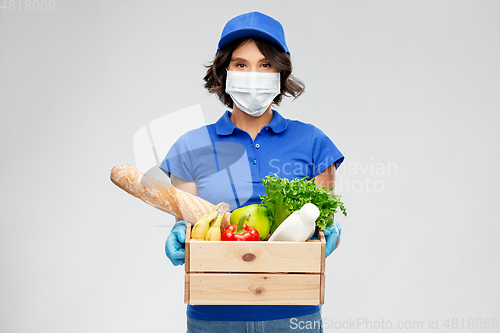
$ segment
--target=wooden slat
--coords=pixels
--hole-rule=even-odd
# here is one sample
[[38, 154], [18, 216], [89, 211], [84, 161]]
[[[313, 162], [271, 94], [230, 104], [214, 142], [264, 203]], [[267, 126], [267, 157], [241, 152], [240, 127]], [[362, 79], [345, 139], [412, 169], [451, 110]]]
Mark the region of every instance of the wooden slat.
[[185, 271], [188, 272], [190, 271], [190, 254], [191, 234], [191, 223], [186, 223], [186, 229], [185, 248]]
[[319, 273], [324, 271], [324, 252], [322, 252], [322, 243], [318, 241], [298, 242], [256, 242], [252, 241], [234, 242], [217, 242], [199, 241], [191, 240], [189, 247], [190, 259], [189, 271], [194, 272], [301, 272]]
[[324, 273], [325, 271], [325, 266], [326, 244], [326, 239], [323, 232], [324, 231], [318, 230], [319, 239], [321, 243], [321, 272]]
[[190, 259], [190, 247], [191, 229], [191, 225], [190, 223], [186, 223], [186, 229], [185, 250], [185, 272], [186, 270], [185, 279], [185, 284], [184, 303], [188, 304], [189, 300], [189, 276], [188, 271], [189, 273]]
[[320, 296], [320, 304], [324, 304], [325, 290], [325, 265], [326, 257], [325, 259], [326, 251], [326, 239], [324, 235], [324, 231], [318, 230], [319, 239], [321, 243], [321, 275]]
[[190, 275], [191, 274], [187, 273], [185, 275], [185, 285], [184, 302], [185, 304], [189, 303], [190, 291]]
[[233, 274], [211, 273], [189, 273], [190, 296], [189, 304], [198, 305], [273, 305], [279, 304], [286, 305], [316, 305], [321, 303], [320, 287], [321, 283], [321, 274], [243, 274], [237, 273]]
[[325, 290], [325, 274], [323, 273], [319, 274], [321, 275], [320, 292], [320, 304], [324, 304]]

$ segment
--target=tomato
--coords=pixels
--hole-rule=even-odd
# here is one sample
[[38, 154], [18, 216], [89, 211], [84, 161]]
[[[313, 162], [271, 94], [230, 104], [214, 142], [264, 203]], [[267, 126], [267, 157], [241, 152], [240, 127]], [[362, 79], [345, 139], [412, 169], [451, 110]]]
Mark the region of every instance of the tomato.
[[263, 206], [257, 204], [253, 204], [239, 208], [233, 211], [230, 216], [230, 224], [237, 224], [241, 217], [247, 214], [250, 214], [250, 219], [244, 223], [247, 225], [254, 227], [258, 232], [260, 236], [260, 240], [266, 239], [269, 233], [271, 228], [271, 224], [269, 219], [266, 214], [266, 208]]

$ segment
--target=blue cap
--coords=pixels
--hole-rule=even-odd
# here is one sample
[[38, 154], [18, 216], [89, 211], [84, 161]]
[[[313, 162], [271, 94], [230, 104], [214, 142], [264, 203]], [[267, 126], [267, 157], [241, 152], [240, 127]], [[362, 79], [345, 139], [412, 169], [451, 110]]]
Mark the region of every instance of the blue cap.
[[258, 37], [269, 41], [275, 44], [290, 55], [290, 53], [286, 44], [284, 30], [280, 22], [266, 15], [259, 12], [251, 12], [236, 17], [227, 22], [222, 32], [218, 47], [217, 52], [225, 45], [237, 39], [245, 37]]

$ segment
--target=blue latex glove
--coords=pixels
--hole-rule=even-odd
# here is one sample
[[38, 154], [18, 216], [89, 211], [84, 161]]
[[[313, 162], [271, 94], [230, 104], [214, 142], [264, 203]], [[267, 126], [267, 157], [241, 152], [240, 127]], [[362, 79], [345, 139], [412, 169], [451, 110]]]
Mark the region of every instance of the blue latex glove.
[[339, 223], [335, 221], [334, 222], [333, 226], [328, 226], [328, 228], [323, 231], [325, 237], [326, 243], [325, 258], [329, 256], [332, 253], [339, 238], [341, 233], [341, 227]]
[[166, 241], [165, 248], [165, 253], [172, 263], [175, 266], [184, 264], [185, 260], [185, 252], [184, 247], [186, 232], [186, 223], [183, 221], [177, 221], [174, 225], [171, 232]]

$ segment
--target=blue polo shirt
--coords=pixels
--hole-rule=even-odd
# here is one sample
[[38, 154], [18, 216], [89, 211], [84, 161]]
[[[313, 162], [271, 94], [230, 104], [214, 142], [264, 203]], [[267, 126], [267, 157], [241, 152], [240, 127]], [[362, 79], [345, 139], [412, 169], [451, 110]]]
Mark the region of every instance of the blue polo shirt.
[[[344, 157], [331, 140], [321, 130], [310, 124], [284, 118], [274, 109], [272, 121], [260, 131], [253, 141], [248, 133], [235, 126], [230, 120], [231, 112], [227, 111], [217, 122], [188, 132], [178, 139], [167, 154], [160, 167], [167, 175], [173, 174], [185, 181], [197, 183], [198, 196], [212, 203], [226, 202], [234, 209], [251, 204], [261, 203], [260, 196], [266, 194], [262, 181], [266, 176], [275, 174], [282, 178], [302, 178], [306, 176], [312, 179], [333, 163], [337, 169], [343, 161]], [[306, 306], [286, 305], [280, 306], [266, 305], [256, 306], [246, 305], [232, 306], [216, 305], [212, 306], [198, 305], [188, 305], [186, 314], [193, 318], [203, 320], [233, 320], [254, 321], [271, 320], [295, 317], [318, 312], [321, 306]]]

